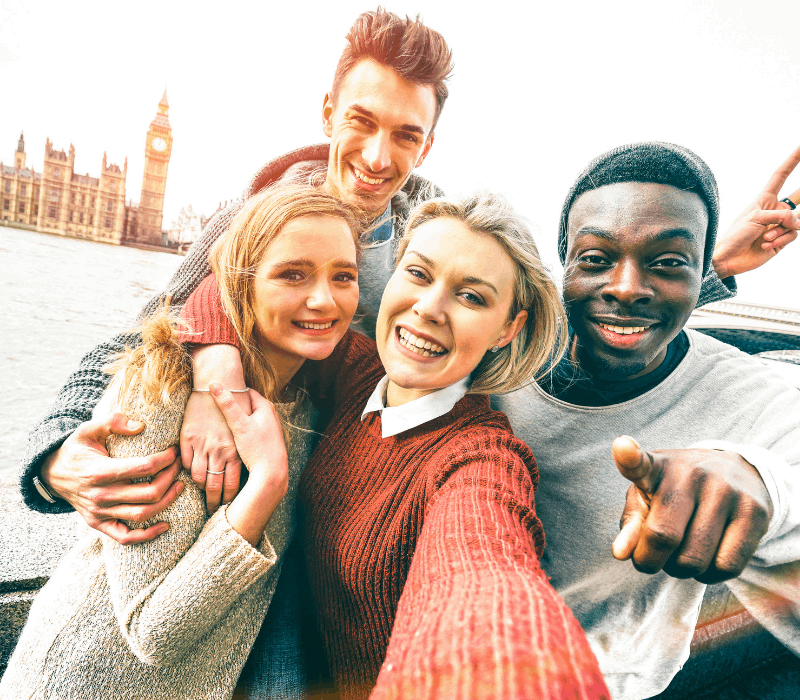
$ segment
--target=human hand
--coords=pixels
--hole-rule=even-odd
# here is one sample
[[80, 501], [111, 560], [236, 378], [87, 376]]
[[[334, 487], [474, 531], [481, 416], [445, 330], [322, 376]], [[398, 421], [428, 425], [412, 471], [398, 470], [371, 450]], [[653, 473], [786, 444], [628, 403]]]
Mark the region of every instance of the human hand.
[[[104, 533], [121, 544], [139, 543], [151, 540], [169, 529], [169, 523], [162, 522], [143, 529], [131, 529], [120, 520], [144, 522], [169, 506], [183, 490], [183, 483], [176, 481], [181, 465], [174, 447], [146, 457], [115, 459], [108, 456], [104, 443], [110, 434], [133, 435], [145, 428], [142, 422], [130, 421], [119, 412], [105, 418], [84, 423], [43, 463], [40, 477], [53, 494], [69, 502], [91, 527]], [[153, 477], [151, 482], [130, 483], [132, 478]]]
[[231, 392], [224, 389], [220, 382], [212, 382], [209, 386], [211, 394], [231, 428], [238, 451], [249, 471], [249, 477], [245, 486], [228, 507], [225, 514], [229, 525], [253, 545], [257, 545], [273, 513], [288, 491], [288, 460], [280, 422], [273, 405], [254, 390], [249, 390], [254, 413], [248, 415], [240, 408]]
[[[204, 392], [192, 392], [186, 406], [180, 437], [181, 460], [184, 467], [191, 472], [193, 481], [206, 492], [207, 513], [213, 514], [221, 503], [230, 503], [239, 491], [242, 463], [237, 452], [234, 438], [224, 417], [210, 393]], [[252, 411], [249, 393], [234, 393], [233, 399], [244, 413], [249, 415]]]
[[620, 560], [630, 559], [637, 570], [644, 573], [655, 573], [661, 570], [676, 578], [693, 578], [707, 585], [738, 576], [750, 560], [760, 540], [767, 531], [772, 514], [772, 505], [766, 487], [756, 469], [737, 454], [718, 450], [694, 449], [644, 451], [631, 437], [623, 436], [613, 441], [612, 452], [620, 473], [631, 482], [620, 523], [621, 530], [612, 547], [613, 555]]
[[232, 393], [224, 388], [220, 382], [212, 382], [209, 386], [210, 394], [227, 422], [234, 439], [236, 448], [249, 473], [249, 479], [260, 481], [268, 481], [275, 485], [288, 484], [288, 459], [280, 420], [275, 410], [274, 405], [255, 390], [249, 389], [248, 394], [253, 410], [249, 416], [238, 404]]
[[[800, 226], [800, 215], [784, 202], [779, 201], [780, 191], [788, 177], [800, 162], [800, 147], [798, 147], [784, 163], [771, 176], [764, 189], [756, 198], [736, 219], [723, 237], [716, 242], [713, 258], [713, 264], [718, 276], [722, 278], [752, 270], [762, 265], [797, 238], [797, 230]], [[796, 204], [800, 204], [800, 189], [787, 197]]]
[[[230, 503], [239, 491], [241, 472], [241, 463], [229, 428], [212, 397], [206, 392], [193, 392], [186, 406], [180, 439], [182, 465], [190, 471], [194, 482], [205, 491], [208, 513], [213, 514], [221, 503]], [[244, 387], [245, 383], [240, 354], [236, 347], [224, 344], [194, 346], [192, 352], [194, 385], [203, 389], [212, 381], [220, 381], [230, 387]], [[249, 415], [251, 411], [250, 399], [247, 393], [234, 393], [235, 398], [240, 407]]]

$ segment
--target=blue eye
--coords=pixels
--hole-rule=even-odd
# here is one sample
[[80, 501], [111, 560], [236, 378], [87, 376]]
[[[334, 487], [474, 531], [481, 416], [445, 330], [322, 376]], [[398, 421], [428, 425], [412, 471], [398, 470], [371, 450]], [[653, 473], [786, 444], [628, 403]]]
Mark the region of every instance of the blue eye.
[[460, 296], [468, 302], [472, 304], [477, 305], [484, 306], [486, 302], [483, 298], [476, 294], [472, 292], [464, 291], [459, 293]]
[[427, 275], [424, 271], [419, 268], [413, 267], [406, 268], [406, 272], [418, 279], [422, 280], [426, 280], [428, 279]]

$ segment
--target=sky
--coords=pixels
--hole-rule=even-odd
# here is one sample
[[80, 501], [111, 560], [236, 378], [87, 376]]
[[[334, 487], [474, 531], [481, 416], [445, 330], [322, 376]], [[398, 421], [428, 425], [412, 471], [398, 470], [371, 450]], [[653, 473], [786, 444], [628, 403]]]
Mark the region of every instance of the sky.
[[[394, 13], [417, 15], [444, 35], [454, 52], [455, 72], [430, 155], [418, 172], [456, 196], [480, 187], [503, 193], [534, 224], [541, 253], [558, 274], [555, 244], [560, 206], [574, 178], [595, 155], [626, 142], [655, 139], [689, 146], [708, 162], [720, 182], [722, 232], [760, 190], [773, 171], [800, 142], [800, 6], [796, 0], [718, 0], [526, 2], [499, 0], [483, 3], [416, 0], [386, 3]], [[358, 13], [377, 7], [361, 1], [275, 3], [234, 0], [204, 8], [166, 0], [119, 4], [86, 0], [0, 0], [0, 162], [11, 163], [20, 131], [24, 130], [28, 164], [41, 171], [46, 137], [59, 149], [76, 148], [76, 171], [98, 176], [104, 151], [119, 166], [128, 157], [127, 198], [139, 201], [146, 132], [166, 87], [174, 140], [165, 200], [165, 226], [187, 205], [206, 215], [241, 192], [254, 172], [267, 160], [299, 146], [323, 141], [320, 112], [347, 30]], [[739, 277], [740, 300], [800, 308], [795, 269], [800, 261], [800, 242], [782, 252], [766, 269]], [[800, 168], [787, 184], [784, 195], [800, 188]]]

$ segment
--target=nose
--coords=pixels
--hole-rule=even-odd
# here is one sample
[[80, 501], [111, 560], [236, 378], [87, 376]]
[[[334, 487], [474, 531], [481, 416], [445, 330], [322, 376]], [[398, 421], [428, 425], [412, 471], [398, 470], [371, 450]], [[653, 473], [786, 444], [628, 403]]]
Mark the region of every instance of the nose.
[[621, 260], [611, 271], [609, 280], [602, 290], [603, 300], [610, 301], [614, 300], [625, 306], [631, 306], [637, 303], [648, 303], [653, 296], [653, 290], [646, 282], [646, 273], [636, 261], [630, 260]]
[[318, 281], [312, 288], [306, 301], [306, 305], [309, 310], [320, 311], [329, 311], [336, 308], [336, 303], [330, 286], [327, 279], [323, 279]]
[[421, 320], [439, 325], [445, 324], [446, 318], [446, 294], [444, 290], [440, 289], [434, 285], [422, 290], [418, 299], [412, 306], [413, 311]]
[[379, 130], [370, 135], [362, 151], [362, 157], [366, 165], [373, 173], [377, 174], [390, 166], [391, 164], [389, 135]]

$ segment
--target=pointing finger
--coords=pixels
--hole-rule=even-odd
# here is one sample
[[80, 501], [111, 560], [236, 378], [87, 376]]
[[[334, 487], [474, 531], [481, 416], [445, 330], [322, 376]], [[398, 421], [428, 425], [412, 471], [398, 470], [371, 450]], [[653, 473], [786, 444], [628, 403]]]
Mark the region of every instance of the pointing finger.
[[612, 448], [612, 454], [618, 469], [623, 476], [638, 487], [648, 495], [653, 495], [656, 491], [663, 475], [663, 471], [660, 461], [650, 453], [641, 449], [638, 443], [630, 436], [620, 436], [613, 441]]

